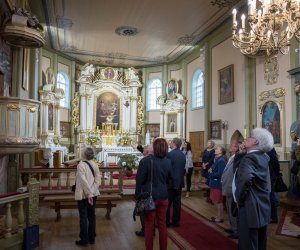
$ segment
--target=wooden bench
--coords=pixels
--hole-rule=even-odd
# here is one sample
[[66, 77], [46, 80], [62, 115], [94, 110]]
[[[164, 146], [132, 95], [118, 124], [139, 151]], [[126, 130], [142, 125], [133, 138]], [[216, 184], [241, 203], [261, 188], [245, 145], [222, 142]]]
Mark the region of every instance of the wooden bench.
[[[57, 222], [61, 219], [61, 215], [60, 210], [63, 209], [73, 209], [77, 208], [77, 201], [75, 201], [74, 194], [62, 194], [60, 195], [55, 195], [45, 196], [44, 199], [45, 202], [50, 203], [50, 208], [55, 210], [56, 214], [57, 214], [56, 219]], [[117, 194], [101, 194], [101, 195], [97, 197], [96, 208], [106, 208], [107, 212], [105, 217], [109, 220], [112, 207], [116, 207], [116, 204], [112, 202], [114, 201], [121, 200], [121, 195]]]

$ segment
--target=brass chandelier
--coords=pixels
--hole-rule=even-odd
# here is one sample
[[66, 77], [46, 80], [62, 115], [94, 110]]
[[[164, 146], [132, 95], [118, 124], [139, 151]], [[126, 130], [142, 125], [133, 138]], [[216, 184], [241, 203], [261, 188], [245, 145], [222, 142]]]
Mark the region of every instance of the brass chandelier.
[[259, 56], [265, 56], [264, 69], [264, 78], [268, 84], [276, 83], [279, 75], [278, 59], [277, 56], [279, 52], [284, 55], [288, 54], [291, 39], [292, 39], [294, 35], [298, 42], [300, 41], [300, 0], [248, 0], [248, 24], [246, 27], [246, 18], [245, 14], [241, 14], [241, 23], [239, 26], [237, 19], [237, 12], [235, 8], [233, 11], [232, 42], [235, 47], [239, 49], [243, 54], [254, 57]]
[[300, 0], [248, 0], [248, 27], [246, 27], [246, 17], [243, 13], [241, 16], [241, 25], [239, 25], [237, 19], [236, 20], [237, 12], [235, 8], [233, 11], [233, 16], [232, 37], [233, 45], [240, 50], [243, 54], [253, 56], [266, 56], [268, 57], [276, 55], [279, 53], [286, 54], [289, 52], [290, 41], [294, 35], [298, 42], [300, 41], [300, 34], [299, 30], [300, 26]]

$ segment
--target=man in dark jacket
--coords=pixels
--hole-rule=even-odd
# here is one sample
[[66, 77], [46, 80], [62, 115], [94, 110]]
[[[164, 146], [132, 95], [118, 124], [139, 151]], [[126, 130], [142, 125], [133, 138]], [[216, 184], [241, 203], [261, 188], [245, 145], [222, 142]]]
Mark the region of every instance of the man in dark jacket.
[[168, 191], [168, 200], [169, 202], [167, 211], [166, 222], [167, 226], [171, 226], [170, 217], [170, 209], [173, 205], [172, 224], [174, 226], [180, 226], [181, 202], [181, 191], [184, 186], [184, 178], [185, 170], [186, 158], [184, 154], [180, 149], [182, 142], [180, 138], [174, 138], [170, 144], [171, 150], [166, 157], [171, 160], [172, 170], [172, 181], [169, 182]]
[[267, 250], [267, 225], [269, 224], [271, 207], [270, 204], [270, 195], [271, 187], [269, 169], [269, 158], [265, 153], [271, 150], [274, 144], [273, 137], [270, 132], [262, 128], [257, 128], [251, 131], [251, 136], [246, 139], [243, 144], [247, 152], [240, 163], [234, 176], [233, 185], [233, 195], [238, 207], [238, 236], [239, 240], [238, 244], [239, 250]]

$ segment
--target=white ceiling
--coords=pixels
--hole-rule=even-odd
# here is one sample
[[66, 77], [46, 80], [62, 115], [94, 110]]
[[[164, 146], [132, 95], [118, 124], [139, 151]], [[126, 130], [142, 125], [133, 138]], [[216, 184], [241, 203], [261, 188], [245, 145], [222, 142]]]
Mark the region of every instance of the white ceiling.
[[[211, 4], [212, 0], [157, 0], [42, 0], [43, 18], [47, 24], [49, 42], [52, 48], [79, 60], [96, 64], [120, 66], [120, 67], [153, 65], [172, 62], [189, 50], [202, 38], [230, 16], [231, 7], [220, 8]], [[138, 32], [136, 36], [129, 37], [117, 35], [114, 30], [121, 26], [129, 26], [137, 28]], [[41, 13], [34, 13], [40, 18]], [[182, 44], [178, 41], [182, 39]]]

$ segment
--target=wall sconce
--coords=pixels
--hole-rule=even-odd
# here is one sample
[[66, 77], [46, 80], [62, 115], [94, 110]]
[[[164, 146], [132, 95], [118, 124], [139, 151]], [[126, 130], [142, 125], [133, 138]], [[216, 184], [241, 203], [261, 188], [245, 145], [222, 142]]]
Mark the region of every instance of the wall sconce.
[[228, 121], [223, 121], [222, 124], [222, 129], [226, 129], [227, 131], [228, 127]]

